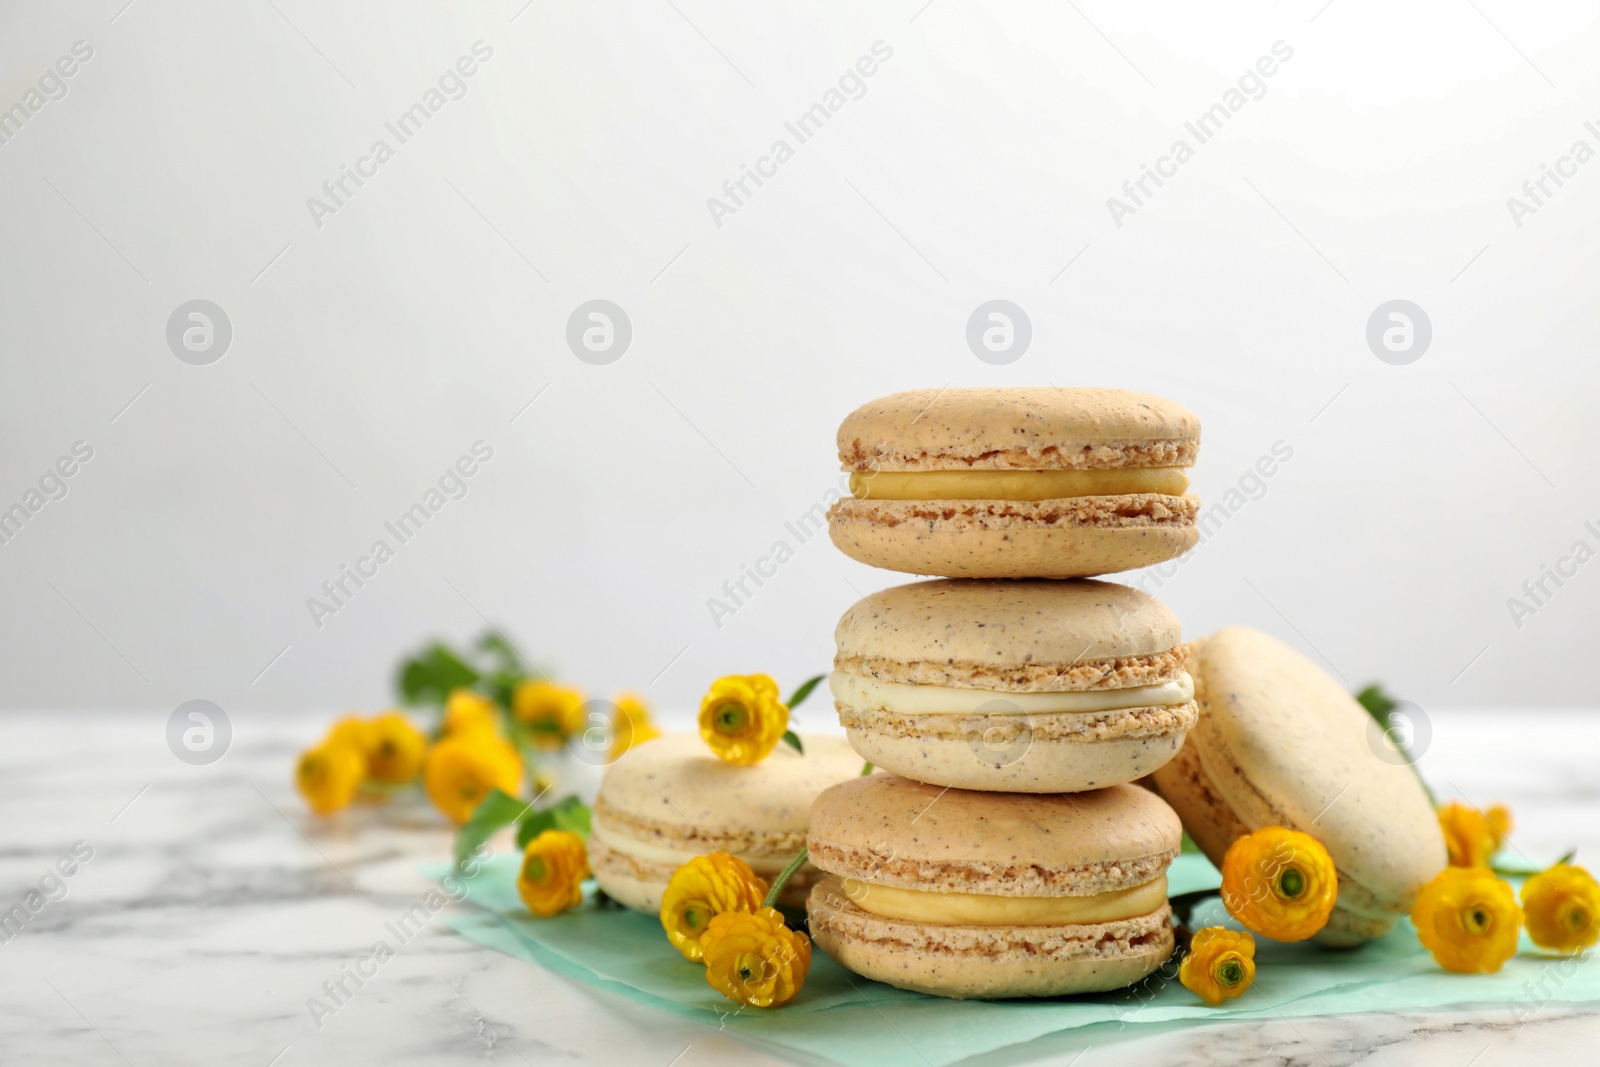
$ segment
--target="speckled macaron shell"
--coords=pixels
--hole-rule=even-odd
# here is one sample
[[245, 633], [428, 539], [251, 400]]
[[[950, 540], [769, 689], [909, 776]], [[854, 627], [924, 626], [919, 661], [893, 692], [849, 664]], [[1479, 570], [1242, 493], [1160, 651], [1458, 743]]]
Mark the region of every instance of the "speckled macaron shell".
[[956, 999], [996, 999], [1057, 996], [1122, 989], [1152, 974], [1171, 956], [1175, 941], [1167, 905], [1152, 914], [1115, 922], [1053, 926], [981, 926], [914, 923], [875, 915], [856, 906], [841, 890], [837, 879], [826, 878], [813, 888], [807, 902], [808, 924], [815, 944], [835, 961], [862, 976], [907, 990]]
[[1157, 684], [1177, 678], [1184, 670], [1180, 622], [1164, 604], [1132, 587], [1101, 581], [996, 580], [974, 581], [936, 579], [891, 587], [864, 597], [844, 613], [835, 629], [835, 669], [892, 682], [1031, 692], [1095, 691]]
[[837, 879], [904, 889], [1032, 897], [1070, 897], [1132, 888], [1162, 876], [1179, 849], [1182, 829], [1175, 813], [1154, 794], [1128, 784], [1085, 793], [1044, 796], [944, 790], [895, 776], [881, 774], [831, 787], [814, 804], [808, 844], [814, 864], [828, 873], [812, 890], [807, 903], [810, 928], [818, 946], [843, 965], [867, 977], [930, 994], [962, 998], [1046, 996], [1121, 988], [1156, 970], [1173, 947], [1169, 908], [1115, 922], [1028, 926], [925, 923], [882, 917], [859, 907]]
[[[611, 897], [637, 910], [655, 915], [676, 864], [630, 854], [607, 844], [607, 839], [694, 855], [723, 850], [744, 859], [770, 878], [804, 846], [812, 802], [826, 787], [859, 776], [863, 762], [842, 737], [803, 734], [804, 756], [781, 744], [763, 761], [751, 767], [732, 765], [716, 758], [697, 734], [676, 734], [653, 740], [634, 748], [606, 770], [593, 811], [597, 833], [591, 836], [588, 853], [597, 882]], [[799, 907], [819, 873], [808, 866], [797, 874], [782, 902]]]
[[1201, 437], [1198, 417], [1173, 400], [1145, 393], [1109, 388], [993, 387], [906, 391], [869, 401], [846, 417], [838, 430], [838, 452], [845, 470], [860, 471], [1115, 469], [1119, 468], [1187, 466], [1193, 464]]
[[812, 808], [807, 842], [814, 865], [834, 875], [904, 889], [1037, 897], [1080, 896], [1132, 888], [1162, 875], [1180, 847], [1182, 828], [1177, 815], [1159, 796], [1136, 786], [1122, 785], [1076, 794], [998, 794], [945, 789], [888, 773], [836, 784], [819, 795]]
[[1339, 874], [1338, 904], [1328, 926], [1316, 939], [1328, 945], [1351, 946], [1386, 933], [1396, 917], [1406, 914], [1422, 887], [1447, 864], [1446, 852], [1434, 811], [1413, 769], [1379, 756], [1368, 715], [1340, 684], [1295, 650], [1262, 632], [1230, 627], [1197, 644], [1191, 668], [1202, 713], [1180, 756], [1153, 774], [1154, 787], [1178, 810], [1195, 841], [1216, 864], [1236, 837], [1264, 826], [1281, 825], [1313, 835], [1329, 850]]
[[[1193, 465], [1199, 447], [1199, 422], [1191, 411], [1163, 397], [1117, 389], [1043, 387], [924, 390], [900, 393], [869, 402], [843, 420], [837, 439], [843, 469], [869, 474], [880, 471], [1126, 469]], [[906, 573], [968, 578], [1070, 578], [1118, 572], [1174, 559], [1198, 543], [1198, 497], [1136, 493], [1039, 501], [841, 499], [828, 510], [830, 537], [841, 551], [865, 564]]]
[[1140, 591], [1108, 582], [1028, 580], [990, 581], [933, 580], [890, 588], [863, 599], [847, 611], [836, 628], [835, 670], [884, 681], [994, 691], [992, 714], [910, 714], [834, 701], [855, 750], [878, 766], [917, 780], [960, 789], [1044, 793], [1074, 792], [1137, 780], [1178, 753], [1199, 712], [1194, 704], [1054, 714], [1006, 714], [1005, 693], [1108, 691], [1173, 681], [1184, 673], [1180, 624], [1166, 607]]

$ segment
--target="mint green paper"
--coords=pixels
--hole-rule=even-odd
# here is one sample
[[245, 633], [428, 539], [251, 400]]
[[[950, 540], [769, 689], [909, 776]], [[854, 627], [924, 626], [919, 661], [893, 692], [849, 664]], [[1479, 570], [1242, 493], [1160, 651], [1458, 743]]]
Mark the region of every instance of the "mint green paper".
[[[1591, 954], [1569, 960], [1541, 954], [1524, 938], [1521, 952], [1496, 975], [1455, 975], [1440, 970], [1419, 943], [1409, 922], [1403, 920], [1387, 938], [1347, 953], [1258, 940], [1257, 980], [1245, 997], [1211, 1009], [1172, 979], [1157, 976], [1128, 991], [1045, 1000], [955, 1001], [903, 991], [852, 975], [817, 950], [803, 991], [791, 1004], [776, 1010], [741, 1009], [705, 984], [703, 968], [684, 960], [667, 942], [656, 919], [629, 911], [583, 907], [548, 920], [531, 917], [515, 894], [516, 856], [490, 860], [468, 884], [468, 909], [443, 914], [447, 923], [470, 940], [616, 994], [760, 1042], [853, 1067], [937, 1067], [1044, 1035], [1087, 1027], [1085, 1039], [1101, 1045], [1149, 1025], [1230, 1019], [1406, 1011], [1473, 1004], [1493, 1006], [1521, 1021], [1559, 1003], [1600, 1001], [1600, 969], [1590, 965]], [[1173, 894], [1219, 884], [1217, 871], [1200, 855], [1182, 855], [1174, 862], [1169, 880]], [[1194, 915], [1196, 928], [1226, 918], [1216, 902]], [[447, 867], [425, 868], [430, 877], [443, 878]]]

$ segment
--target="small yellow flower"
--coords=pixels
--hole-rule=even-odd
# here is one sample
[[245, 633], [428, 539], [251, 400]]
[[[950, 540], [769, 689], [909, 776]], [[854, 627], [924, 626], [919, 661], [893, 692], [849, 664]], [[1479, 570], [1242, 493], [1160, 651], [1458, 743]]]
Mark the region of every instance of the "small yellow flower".
[[[1439, 807], [1437, 815], [1447, 848], [1450, 865], [1462, 867], [1487, 867], [1503, 836], [1490, 817], [1473, 807], [1456, 802]], [[1504, 827], [1509, 832], [1509, 813], [1501, 808], [1505, 820]]]
[[1499, 849], [1510, 835], [1514, 825], [1510, 809], [1503, 805], [1493, 805], [1484, 814], [1493, 834], [1495, 852]]
[[426, 737], [401, 713], [393, 711], [377, 716], [366, 724], [366, 741], [367, 774], [370, 779], [387, 784], [402, 784], [414, 781], [420, 773], [427, 745]]
[[1255, 976], [1255, 940], [1248, 931], [1234, 931], [1221, 927], [1207, 927], [1195, 933], [1189, 951], [1180, 964], [1179, 976], [1181, 984], [1213, 1006], [1221, 1005], [1224, 999], [1239, 997], [1250, 987]]
[[582, 883], [590, 874], [585, 844], [582, 838], [568, 831], [550, 829], [542, 832], [527, 844], [517, 883], [519, 895], [532, 914], [542, 917], [550, 917], [582, 903]]
[[1227, 910], [1245, 926], [1259, 934], [1281, 941], [1299, 941], [1313, 936], [1324, 927], [1337, 899], [1337, 877], [1333, 861], [1323, 845], [1307, 834], [1276, 826], [1264, 828], [1234, 841], [1225, 854], [1222, 867], [1222, 899]]
[[698, 722], [701, 736], [719, 758], [733, 764], [754, 765], [769, 755], [788, 729], [789, 709], [780, 701], [776, 682], [766, 674], [730, 675], [717, 679], [702, 700]]
[[649, 708], [639, 694], [631, 693], [618, 693], [614, 699], [616, 713], [612, 728], [613, 741], [609, 755], [610, 761], [615, 761], [633, 747], [661, 736], [661, 732], [651, 719]]
[[365, 758], [361, 750], [347, 742], [325, 743], [302, 753], [297, 762], [295, 773], [296, 786], [312, 810], [319, 815], [327, 815], [349, 806], [358, 791], [366, 770]]
[[445, 706], [442, 731], [447, 737], [482, 730], [498, 733], [498, 717], [496, 704], [489, 698], [471, 689], [459, 688], [450, 693]]
[[794, 998], [804, 983], [811, 957], [811, 942], [805, 934], [788, 929], [781, 913], [774, 908], [764, 907], [753, 913], [727, 912], [712, 917], [703, 938], [707, 983], [730, 999], [741, 1004], [762, 1008], [781, 1006]]
[[370, 730], [369, 723], [355, 715], [348, 715], [335, 722], [324, 739], [323, 744], [328, 745], [338, 744], [352, 747], [365, 754], [370, 744]]
[[1421, 941], [1441, 966], [1452, 971], [1466, 973], [1495, 973], [1516, 952], [1522, 916], [1509, 883], [1495, 876], [1487, 867], [1449, 866], [1424, 887], [1410, 913]]
[[1594, 946], [1600, 938], [1600, 885], [1585, 868], [1558, 864], [1531, 877], [1523, 884], [1520, 895], [1530, 938], [1540, 947], [1564, 953], [1576, 953]]
[[768, 887], [752, 870], [746, 862], [725, 852], [718, 851], [694, 858], [676, 869], [664, 893], [660, 918], [668, 939], [688, 960], [699, 961], [703, 958], [702, 938], [714, 916], [727, 912], [753, 913], [760, 908]]
[[491, 789], [497, 788], [510, 795], [516, 795], [523, 773], [522, 762], [514, 748], [496, 735], [481, 731], [449, 735], [431, 747], [426, 754], [423, 771], [425, 791], [436, 807], [458, 825], [466, 822]]
[[585, 702], [584, 692], [577, 687], [558, 685], [544, 680], [530, 679], [517, 684], [513, 692], [513, 715], [518, 722], [529, 728], [534, 744], [543, 749], [552, 750], [561, 748], [571, 736], [582, 732], [585, 724], [582, 709]]

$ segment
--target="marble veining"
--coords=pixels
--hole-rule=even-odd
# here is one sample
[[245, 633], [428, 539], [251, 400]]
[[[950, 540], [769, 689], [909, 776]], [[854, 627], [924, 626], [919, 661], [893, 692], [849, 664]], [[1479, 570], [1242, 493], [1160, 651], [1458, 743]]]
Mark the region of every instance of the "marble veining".
[[[239, 716], [231, 752], [213, 766], [189, 767], [166, 751], [160, 718], [144, 715], [39, 713], [7, 716], [0, 774], [0, 911], [9, 910], [81, 841], [94, 853], [16, 936], [0, 942], [0, 1064], [253, 1064], [259, 1067], [380, 1062], [390, 1065], [499, 1063], [758, 1064], [792, 1062], [715, 1030], [663, 1015], [470, 944], [433, 917], [399, 943], [394, 924], [431, 889], [415, 868], [448, 857], [450, 834], [419, 796], [319, 820], [305, 811], [288, 782], [293, 753], [318, 735], [327, 718]], [[971, 1060], [983, 1065], [1116, 1063], [1374, 1065], [1420, 1062], [1490, 1067], [1600, 1047], [1600, 1011], [1553, 1004], [1520, 1023], [1503, 1003], [1443, 1012], [1286, 1019], [1053, 1035]], [[1422, 767], [1441, 796], [1512, 804], [1518, 823], [1515, 843], [1534, 863], [1576, 846], [1591, 861], [1600, 855], [1600, 792], [1591, 765], [1600, 744], [1600, 718], [1583, 712], [1501, 710], [1433, 714], [1434, 737]], [[332, 1012], [315, 1020], [306, 1003], [371, 952], [380, 939], [396, 950]], [[1561, 736], [1563, 744], [1505, 750], [1503, 725], [1514, 716], [1523, 736]]]

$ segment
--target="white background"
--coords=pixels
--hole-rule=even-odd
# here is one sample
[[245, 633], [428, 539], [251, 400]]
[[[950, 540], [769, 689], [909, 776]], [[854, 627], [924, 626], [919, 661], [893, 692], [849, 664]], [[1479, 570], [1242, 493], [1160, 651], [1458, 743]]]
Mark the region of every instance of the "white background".
[[[1518, 628], [1506, 601], [1581, 538], [1600, 550], [1600, 481], [1594, 460], [1600, 160], [1590, 161], [1518, 229], [1505, 202], [1600, 120], [1594, 3], [1229, 4], [717, 3], [356, 4], [107, 2], [0, 5], [0, 108], [10, 108], [79, 39], [95, 54], [0, 152], [0, 507], [10, 507], [79, 439], [95, 455], [0, 553], [0, 703], [7, 707], [129, 707], [162, 714], [194, 697], [237, 711], [381, 706], [397, 656], [433, 635], [467, 640], [492, 619], [535, 657], [598, 694], [629, 686], [682, 711], [722, 672], [769, 671], [786, 687], [829, 664], [833, 621], [858, 596], [903, 578], [857, 565], [814, 538], [719, 629], [705, 603], [837, 483], [834, 428], [860, 402], [901, 388], [1051, 383], [1124, 386], [1170, 395], [1195, 409], [1205, 426], [1196, 491], [1214, 502], [1279, 440], [1294, 457], [1158, 590], [1194, 637], [1239, 622], [1279, 633], [1356, 685], [1376, 678], [1427, 708], [1479, 704], [1592, 705], [1600, 562], [1589, 562]], [[494, 459], [335, 615], [315, 626], [306, 600], [357, 558], [478, 439]], [[1119, 229], [1105, 204], [1280, 39], [1294, 58]], [[881, 39], [894, 55], [792, 160], [719, 228], [706, 204]], [[494, 56], [339, 212], [316, 225], [306, 204], [481, 39]], [[992, 297], [1016, 301], [1032, 318], [1033, 347], [1011, 366], [982, 364], [965, 346], [967, 316]], [[1410, 366], [1385, 365], [1365, 345], [1367, 316], [1394, 297], [1416, 301], [1433, 320], [1432, 348]], [[569, 314], [595, 297], [616, 301], [632, 319], [632, 347], [608, 367], [580, 363], [563, 339]], [[192, 367], [166, 347], [168, 315], [196, 297], [224, 307], [235, 336], [220, 362]]]

